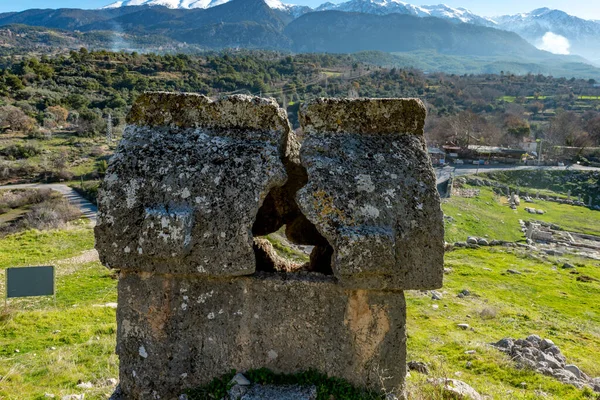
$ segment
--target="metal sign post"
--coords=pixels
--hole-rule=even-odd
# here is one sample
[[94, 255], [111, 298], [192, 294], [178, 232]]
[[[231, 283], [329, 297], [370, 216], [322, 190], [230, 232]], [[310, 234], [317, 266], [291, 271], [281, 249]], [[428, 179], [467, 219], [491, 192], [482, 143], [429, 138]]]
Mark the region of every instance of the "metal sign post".
[[55, 305], [56, 303], [55, 276], [55, 270], [54, 266], [38, 266], [34, 267], [7, 268], [5, 274], [5, 309], [7, 306], [7, 301], [10, 298], [44, 296], [53, 296]]

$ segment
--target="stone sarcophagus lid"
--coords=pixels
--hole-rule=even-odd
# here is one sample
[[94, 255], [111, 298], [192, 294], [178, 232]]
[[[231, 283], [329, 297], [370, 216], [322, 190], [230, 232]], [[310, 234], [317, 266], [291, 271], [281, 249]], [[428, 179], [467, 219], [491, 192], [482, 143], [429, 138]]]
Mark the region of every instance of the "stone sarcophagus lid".
[[[286, 114], [273, 100], [237, 95], [213, 101], [201, 95], [149, 93], [140, 96], [132, 108], [125, 134], [111, 162], [99, 194], [96, 246], [105, 265], [119, 270], [119, 292], [117, 350], [120, 360], [120, 386], [125, 399], [176, 399], [185, 389], [198, 387], [234, 369], [241, 371], [265, 367], [287, 373], [316, 369], [355, 384], [402, 395], [404, 387], [406, 348], [404, 289], [434, 289], [442, 286], [443, 240], [442, 214], [423, 135], [425, 106], [416, 99], [320, 99], [304, 106], [299, 115], [304, 139], [299, 142], [290, 127]], [[301, 265], [281, 263], [268, 241], [259, 237], [282, 230], [291, 243], [314, 246], [309, 261]]]

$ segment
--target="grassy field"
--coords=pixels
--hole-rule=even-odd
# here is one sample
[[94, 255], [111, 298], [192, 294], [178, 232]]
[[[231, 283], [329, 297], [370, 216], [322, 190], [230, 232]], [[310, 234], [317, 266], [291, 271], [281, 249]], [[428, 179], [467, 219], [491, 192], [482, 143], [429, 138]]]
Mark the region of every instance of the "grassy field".
[[[0, 282], [4, 285], [4, 269], [9, 266], [49, 264], [56, 266], [57, 284], [56, 304], [48, 297], [10, 300], [8, 308], [0, 312], [0, 399], [12, 400], [31, 399], [43, 399], [46, 393], [60, 397], [85, 392], [87, 399], [106, 399], [113, 389], [110, 378], [118, 378], [118, 361], [114, 353], [116, 325], [115, 310], [104, 305], [116, 302], [116, 280], [113, 274], [94, 260], [93, 252], [88, 252], [81, 256], [82, 252], [93, 248], [93, 233], [90, 227], [82, 226], [59, 231], [40, 232], [30, 231], [10, 236], [0, 240]], [[80, 382], [92, 382], [94, 388], [85, 390], [75, 387]]]
[[[543, 259], [519, 251], [489, 248], [477, 250], [468, 249], [447, 253], [445, 266], [453, 269], [445, 278], [442, 301], [433, 301], [428, 293], [407, 292], [409, 360], [425, 361], [433, 368], [432, 375], [452, 377], [467, 382], [483, 395], [490, 395], [494, 399], [582, 399], [595, 397], [553, 379], [531, 371], [516, 369], [507, 356], [488, 345], [506, 337], [524, 338], [533, 333], [551, 339], [557, 344], [570, 363], [574, 363], [591, 376], [600, 376], [600, 366], [596, 357], [600, 352], [600, 282], [600, 263], [583, 260], [569, 260], [578, 264], [577, 272], [598, 279], [597, 282], [583, 283], [576, 280], [576, 275], [560, 268], [565, 259], [550, 257]], [[413, 373], [409, 381], [415, 393], [429, 393], [421, 375]], [[461, 299], [456, 296], [465, 288], [473, 294]], [[456, 326], [461, 323], [468, 323], [474, 330], [462, 330]], [[507, 269], [518, 270], [522, 275], [507, 274]], [[475, 354], [464, 354], [469, 350], [476, 350]]]
[[[600, 350], [600, 262], [570, 257], [554, 257], [505, 248], [484, 248], [476, 250], [465, 249], [447, 253], [445, 264], [452, 271], [445, 276], [442, 301], [433, 301], [429, 292], [407, 291], [408, 359], [427, 362], [432, 370], [429, 377], [413, 372], [407, 381], [411, 400], [442, 399], [426, 379], [430, 377], [444, 376], [463, 380], [491, 399], [596, 399], [589, 391], [582, 391], [531, 371], [517, 369], [507, 356], [488, 345], [505, 337], [522, 338], [534, 333], [554, 341], [569, 360], [591, 376], [600, 376], [597, 356]], [[27, 231], [0, 239], [0, 272], [9, 266], [51, 264], [57, 267], [57, 301], [47, 298], [13, 300], [0, 317], [0, 399], [44, 399], [46, 393], [59, 397], [71, 394], [85, 394], [85, 399], [105, 399], [113, 390], [113, 379], [118, 377], [118, 360], [114, 353], [116, 334], [115, 310], [109, 304], [116, 302], [116, 280], [114, 274], [100, 265], [93, 252], [93, 232], [88, 225], [77, 225], [58, 231]], [[454, 197], [443, 204], [444, 212], [455, 220], [447, 224], [447, 240], [463, 240], [470, 234], [508, 240], [520, 240], [518, 219], [530, 216], [521, 209], [515, 212], [487, 188], [483, 188], [479, 197], [470, 199]], [[541, 202], [532, 206], [548, 210], [548, 215], [534, 217], [584, 232], [598, 232], [600, 213], [572, 206]], [[562, 269], [562, 264], [567, 261], [576, 265], [575, 271]], [[599, 281], [579, 282], [576, 278], [585, 275]], [[87, 389], [77, 387], [79, 382], [91, 382], [94, 387]], [[287, 255], [278, 242], [272, 238], [280, 255]], [[458, 329], [458, 323], [468, 323], [473, 330]], [[463, 298], [456, 297], [464, 288], [472, 294]], [[507, 269], [520, 271], [521, 275], [507, 274]], [[464, 354], [468, 350], [475, 350], [475, 354]]]
[[[454, 197], [444, 200], [442, 206], [444, 213], [453, 219], [446, 221], [446, 240], [449, 242], [466, 241], [467, 236], [489, 237], [491, 239], [513, 241], [524, 241], [524, 237], [520, 230], [519, 220], [538, 220], [556, 224], [569, 231], [596, 235], [600, 235], [600, 212], [581, 207], [540, 200], [536, 200], [533, 204], [522, 202], [516, 211], [509, 208], [506, 196], [496, 195], [490, 188], [481, 187], [479, 196], [472, 198]], [[543, 215], [533, 215], [525, 211], [525, 206], [546, 211]]]

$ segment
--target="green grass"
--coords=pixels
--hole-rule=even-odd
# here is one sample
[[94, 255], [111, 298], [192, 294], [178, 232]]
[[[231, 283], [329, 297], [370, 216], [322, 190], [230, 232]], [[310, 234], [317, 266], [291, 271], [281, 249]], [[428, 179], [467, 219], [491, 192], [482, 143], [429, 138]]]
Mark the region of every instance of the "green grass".
[[[586, 398], [582, 391], [531, 371], [516, 369], [507, 356], [488, 345], [505, 337], [523, 338], [533, 333], [551, 339], [559, 346], [569, 362], [576, 364], [590, 376], [600, 376], [600, 366], [595, 355], [600, 354], [600, 295], [600, 282], [583, 283], [576, 280], [576, 275], [556, 266], [564, 261], [553, 258], [542, 259], [521, 252], [489, 248], [476, 250], [463, 250], [447, 253], [446, 266], [454, 270], [445, 277], [442, 301], [432, 301], [429, 295], [417, 292], [407, 292], [409, 358], [427, 362], [432, 366], [434, 375], [456, 377], [469, 383], [482, 394], [488, 394], [494, 398], [537, 399], [534, 389], [541, 390], [549, 395], [548, 399], [579, 399]], [[577, 272], [600, 279], [600, 265], [596, 262], [577, 260]], [[423, 390], [422, 377], [414, 373], [409, 382]], [[473, 295], [461, 299], [456, 296], [462, 289], [468, 289]], [[458, 323], [468, 323], [474, 331], [456, 328]], [[485, 308], [496, 317], [484, 318], [479, 315]], [[521, 271], [522, 275], [506, 274], [507, 268]], [[475, 355], [464, 354], [468, 350], [477, 350]], [[521, 387], [521, 382], [526, 382], [527, 390]]]
[[71, 257], [86, 249], [92, 249], [94, 242], [93, 229], [87, 225], [80, 225], [71, 227], [65, 230], [42, 231], [32, 230], [27, 231], [8, 236], [0, 240], [0, 269], [11, 267], [43, 264], [51, 260]]
[[[113, 389], [105, 380], [118, 377], [118, 361], [114, 353], [116, 326], [115, 309], [97, 306], [116, 301], [116, 282], [109, 271], [97, 263], [78, 266], [76, 271], [67, 275], [57, 277], [57, 300], [56, 307], [51, 299], [45, 298], [12, 300], [9, 313], [5, 313], [0, 320], [0, 374], [3, 378], [0, 385], [0, 399], [42, 399], [45, 393], [55, 394], [59, 398], [64, 395], [86, 393], [86, 399], [106, 399]], [[92, 382], [95, 389], [84, 390], [76, 387], [79, 381]], [[59, 275], [62, 268], [58, 267]]]
[[[520, 230], [519, 219], [526, 221], [531, 220], [538, 220], [556, 224], [569, 231], [596, 235], [600, 235], [600, 212], [581, 207], [534, 199], [535, 203], [525, 203], [523, 200], [517, 210], [512, 210], [508, 205], [506, 197], [497, 195], [489, 188], [481, 187], [479, 196], [472, 198], [453, 197], [443, 201], [442, 208], [446, 216], [452, 217], [453, 221], [445, 222], [446, 234], [446, 241], [450, 242], [465, 241], [468, 236], [487, 237], [491, 239], [511, 241], [523, 241], [524, 237]], [[525, 211], [525, 206], [546, 211], [543, 215], [533, 215]]]

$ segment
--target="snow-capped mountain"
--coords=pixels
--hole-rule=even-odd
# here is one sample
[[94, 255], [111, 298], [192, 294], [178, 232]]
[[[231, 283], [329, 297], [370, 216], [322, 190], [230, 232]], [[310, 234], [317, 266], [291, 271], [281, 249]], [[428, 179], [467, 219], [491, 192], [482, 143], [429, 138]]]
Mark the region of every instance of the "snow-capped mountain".
[[[173, 9], [187, 9], [200, 8], [205, 9], [226, 3], [230, 0], [121, 0], [110, 4], [102, 8], [115, 8], [129, 6], [162, 6]], [[296, 6], [284, 4], [278, 0], [264, 0], [272, 9], [287, 10]]]
[[517, 33], [538, 47], [551, 51], [554, 45], [560, 48], [565, 47], [568, 53], [581, 55], [593, 61], [600, 61], [600, 22], [591, 20], [587, 20], [570, 15], [562, 11], [548, 8], [541, 8], [528, 13], [504, 16], [495, 18], [499, 28]]
[[325, 3], [315, 9], [315, 11], [332, 10], [351, 12], [358, 12], [371, 14], [384, 15], [395, 13], [405, 14], [420, 17], [436, 17], [450, 20], [454, 22], [458, 22], [469, 23], [486, 26], [495, 26], [495, 22], [491, 19], [479, 16], [463, 8], [453, 8], [443, 4], [430, 6], [417, 6], [397, 0], [350, 0], [339, 4]]
[[[308, 12], [332, 10], [380, 15], [403, 14], [419, 17], [437, 17], [457, 23], [467, 23], [510, 31], [517, 33], [539, 48], [561, 54], [579, 54], [600, 64], [600, 22], [582, 19], [558, 10], [542, 8], [526, 13], [489, 18], [477, 15], [463, 8], [454, 8], [443, 4], [427, 6], [417, 6], [398, 0], [350, 0], [337, 4], [327, 2], [314, 9], [304, 6], [285, 4], [278, 0], [264, 0], [269, 7], [287, 14], [292, 20]], [[105, 7], [110, 8], [129, 6], [163, 6], [174, 9], [210, 8], [231, 1], [229, 0], [119, 0]]]
[[[411, 15], [419, 17], [436, 17], [458, 22], [469, 23], [486, 26], [495, 26], [495, 22], [491, 19], [479, 16], [463, 8], [453, 8], [443, 4], [431, 6], [417, 6], [397, 0], [351, 0], [337, 4], [329, 2], [325, 3], [313, 10], [308, 7], [282, 3], [280, 0], [264, 0], [273, 9], [285, 11], [296, 17], [311, 11], [318, 11], [333, 10], [381, 15], [385, 15], [395, 13]], [[163, 6], [174, 9], [210, 8], [225, 3], [231, 0], [120, 0], [106, 6], [103, 8], [114, 8], [128, 6]]]
[[568, 14], [562, 11], [548, 8], [541, 8], [528, 13], [503, 16], [495, 18], [498, 26], [507, 30], [528, 32], [529, 35], [534, 35], [550, 31], [573, 39], [590, 35], [598, 35], [600, 32], [600, 24], [596, 21], [582, 19]]

